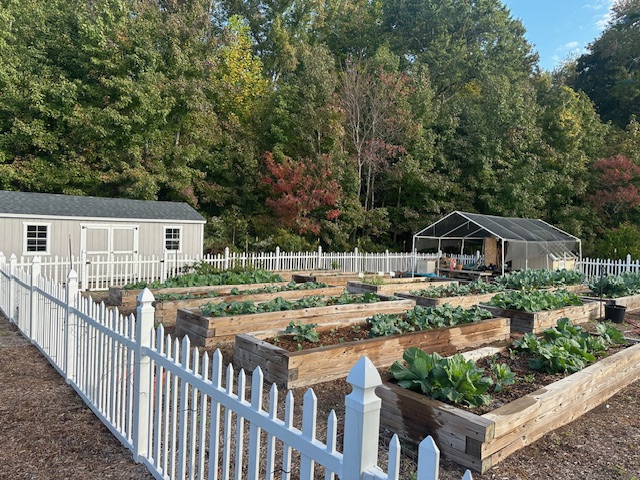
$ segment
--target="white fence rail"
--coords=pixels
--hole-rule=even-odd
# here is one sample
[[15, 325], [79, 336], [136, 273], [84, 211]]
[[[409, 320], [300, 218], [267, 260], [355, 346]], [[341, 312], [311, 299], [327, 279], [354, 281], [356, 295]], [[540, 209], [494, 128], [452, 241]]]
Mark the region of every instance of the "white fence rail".
[[[143, 281], [149, 283], [156, 281], [163, 281], [197, 263], [202, 262], [220, 269], [249, 266], [272, 271], [302, 271], [330, 269], [346, 272], [405, 272], [414, 270], [414, 263], [423, 259], [435, 259], [439, 256], [435, 254], [419, 254], [386, 252], [382, 253], [361, 253], [356, 248], [353, 252], [337, 253], [325, 252], [320, 248], [314, 252], [282, 252], [278, 247], [274, 252], [244, 253], [232, 252], [227, 248], [223, 254], [192, 257], [185, 255], [168, 253], [163, 256], [99, 255], [73, 257], [41, 257], [42, 275], [56, 283], [66, 281], [66, 273], [73, 268], [78, 274], [78, 280], [82, 290], [105, 290], [112, 286]], [[21, 268], [28, 269], [33, 257], [19, 257], [17, 265]], [[462, 263], [471, 263], [476, 261], [476, 256], [453, 256]], [[0, 251], [0, 261], [5, 258]]]
[[[64, 287], [43, 277], [39, 257], [34, 258], [29, 272], [18, 267], [17, 257], [12, 256], [8, 264], [0, 257], [0, 309], [38, 348], [117, 438], [132, 451], [134, 460], [145, 464], [154, 477], [160, 479], [307, 479], [382, 480], [399, 479], [400, 449], [398, 438], [394, 436], [390, 444], [386, 472], [378, 466], [380, 400], [374, 393], [381, 380], [373, 364], [364, 356], [352, 369], [347, 379], [353, 390], [345, 399], [344, 438], [342, 453], [338, 448], [338, 419], [333, 411], [326, 420], [326, 438], [318, 438], [316, 397], [311, 389], [304, 395], [301, 428], [294, 426], [294, 400], [289, 391], [282, 406], [277, 387], [272, 385], [265, 406], [262, 371], [253, 371], [249, 387], [245, 371], [235, 373], [231, 363], [223, 373], [223, 360], [219, 350], [211, 357], [191, 348], [187, 336], [182, 342], [165, 335], [161, 326], [154, 330], [153, 294], [147, 289], [140, 294], [137, 315], [126, 317], [82, 297], [78, 290], [77, 275], [72, 269]], [[429, 436], [420, 444], [417, 479], [434, 480], [438, 478], [439, 451]], [[472, 479], [468, 471], [463, 478]]]

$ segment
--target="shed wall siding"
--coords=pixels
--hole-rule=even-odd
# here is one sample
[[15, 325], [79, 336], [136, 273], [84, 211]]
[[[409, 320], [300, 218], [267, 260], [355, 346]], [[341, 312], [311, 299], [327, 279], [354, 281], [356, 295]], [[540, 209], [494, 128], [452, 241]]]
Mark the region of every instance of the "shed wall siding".
[[[137, 225], [139, 229], [139, 235], [138, 254], [143, 255], [153, 255], [162, 256], [164, 252], [164, 226], [178, 226], [182, 228], [182, 246], [181, 253], [192, 255], [202, 255], [202, 240], [203, 224], [184, 224], [179, 222], [155, 223], [147, 223], [138, 221], [132, 222], [112, 222], [64, 219], [22, 218], [0, 218], [0, 250], [8, 256], [14, 253], [18, 256], [27, 255], [24, 249], [25, 224], [49, 224], [49, 255], [68, 256], [71, 246], [71, 253], [75, 256], [79, 256], [81, 248], [81, 225], [90, 226], [94, 225], [107, 226], [128, 226]], [[91, 229], [87, 232], [87, 250], [102, 251], [106, 248], [104, 236], [99, 235], [95, 230]], [[131, 231], [123, 230], [114, 235], [114, 251], [127, 249], [125, 244], [131, 242], [133, 235]]]

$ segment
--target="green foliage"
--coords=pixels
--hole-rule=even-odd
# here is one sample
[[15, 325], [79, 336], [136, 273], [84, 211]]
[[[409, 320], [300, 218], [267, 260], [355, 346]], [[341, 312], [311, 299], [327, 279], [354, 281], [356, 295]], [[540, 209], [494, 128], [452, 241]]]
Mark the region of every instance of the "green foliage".
[[640, 294], [640, 273], [629, 273], [618, 275], [611, 275], [594, 278], [587, 284], [593, 295], [609, 298], [615, 298], [633, 295]]
[[285, 330], [285, 334], [290, 334], [293, 336], [293, 340], [297, 342], [301, 342], [305, 341], [314, 343], [319, 341], [319, 335], [316, 330], [317, 324], [303, 324], [299, 321], [295, 323], [292, 320]]
[[557, 309], [568, 306], [575, 305], [583, 305], [582, 300], [575, 294], [562, 289], [551, 292], [542, 290], [540, 291], [512, 291], [499, 293], [485, 304], [498, 307], [505, 309], [521, 310], [527, 312], [537, 312]]
[[352, 295], [345, 292], [339, 296], [328, 297], [316, 296], [306, 296], [294, 301], [289, 301], [279, 297], [266, 302], [256, 303], [250, 300], [239, 302], [238, 301], [203, 304], [200, 308], [202, 315], [217, 317], [257, 313], [265, 313], [289, 310], [297, 310], [334, 305], [341, 305], [359, 303], [374, 303], [380, 301], [380, 298], [374, 295], [367, 294], [361, 295]]
[[562, 318], [557, 321], [557, 326], [544, 331], [544, 338], [540, 339], [531, 333], [526, 333], [521, 340], [514, 342], [514, 347], [519, 351], [531, 355], [529, 365], [532, 369], [550, 373], [569, 372], [573, 373], [582, 369], [596, 360], [595, 354], [605, 351], [611, 344], [624, 344], [624, 338], [622, 333], [614, 327], [601, 324], [597, 325], [597, 335], [592, 335], [588, 332], [583, 331], [580, 326], [574, 326], [568, 318]]
[[414, 331], [434, 329], [476, 322], [493, 317], [490, 312], [477, 306], [465, 310], [461, 307], [454, 307], [448, 304], [435, 307], [429, 307], [417, 306], [403, 314], [376, 314], [365, 321], [371, 326], [369, 336], [376, 337], [406, 333]]
[[170, 278], [163, 282], [158, 281], [149, 283], [145, 282], [138, 282], [125, 285], [123, 289], [127, 290], [134, 289], [141, 289], [146, 287], [150, 289], [207, 286], [230, 285], [281, 282], [284, 280], [277, 274], [263, 270], [248, 270], [246, 271], [224, 271], [220, 273], [206, 274], [194, 273], [190, 273]]
[[428, 395], [434, 399], [464, 404], [473, 407], [490, 404], [490, 398], [487, 392], [493, 383], [492, 379], [484, 375], [483, 369], [478, 368], [472, 360], [466, 361], [462, 355], [458, 354], [452, 357], [444, 358], [437, 353], [428, 354], [417, 348], [409, 348], [404, 353], [403, 358], [407, 366], [397, 361], [391, 366], [391, 371], [399, 386]]
[[616, 228], [606, 229], [596, 243], [594, 255], [599, 258], [614, 259], [625, 259], [628, 254], [634, 259], [640, 258], [640, 230], [636, 225], [629, 223], [624, 223]]
[[493, 391], [497, 393], [501, 391], [506, 386], [514, 384], [516, 381], [516, 376], [514, 372], [510, 368], [507, 364], [503, 364], [491, 363], [491, 368], [496, 379], [495, 384]]
[[413, 295], [434, 298], [443, 298], [481, 294], [492, 293], [503, 291], [505, 287], [501, 285], [492, 284], [479, 279], [466, 284], [450, 284], [439, 286], [431, 286], [427, 288], [409, 292]]
[[497, 280], [497, 283], [506, 289], [521, 290], [528, 290], [549, 287], [578, 285], [585, 281], [584, 274], [574, 270], [568, 270], [564, 269], [552, 271], [541, 269], [530, 269], [507, 274]]

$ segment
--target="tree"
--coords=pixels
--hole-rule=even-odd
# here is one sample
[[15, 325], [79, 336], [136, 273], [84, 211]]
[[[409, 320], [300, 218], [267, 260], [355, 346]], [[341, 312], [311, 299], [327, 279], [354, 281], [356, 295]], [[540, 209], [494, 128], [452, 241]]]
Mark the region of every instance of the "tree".
[[329, 158], [317, 159], [299, 159], [295, 161], [287, 156], [280, 162], [276, 162], [272, 154], [266, 153], [264, 159], [266, 173], [264, 180], [271, 193], [271, 198], [267, 198], [267, 204], [272, 208], [278, 219], [280, 224], [294, 229], [301, 234], [312, 234], [318, 236], [321, 232], [321, 219], [331, 221], [336, 219], [341, 215], [338, 206], [342, 195], [339, 183], [332, 178]]
[[602, 118], [606, 121], [610, 120], [622, 129], [627, 125], [632, 115], [640, 112], [640, 63], [638, 59], [640, 55], [640, 0], [619, 0], [612, 6], [613, 16], [608, 26], [601, 36], [589, 45], [589, 52], [581, 56], [577, 62], [577, 75], [573, 84], [576, 89], [582, 90], [593, 100]]
[[594, 164], [594, 168], [598, 173], [595, 182], [595, 190], [590, 200], [606, 218], [609, 225], [615, 225], [630, 218], [633, 212], [640, 204], [640, 167], [621, 155], [599, 160]]

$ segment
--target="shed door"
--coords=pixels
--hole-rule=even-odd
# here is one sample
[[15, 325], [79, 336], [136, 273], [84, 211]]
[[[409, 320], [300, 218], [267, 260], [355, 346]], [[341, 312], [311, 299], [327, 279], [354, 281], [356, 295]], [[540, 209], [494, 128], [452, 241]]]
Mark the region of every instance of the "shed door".
[[128, 255], [137, 257], [138, 251], [138, 226], [106, 225], [83, 225], [81, 229], [81, 251], [89, 257], [95, 255]]

